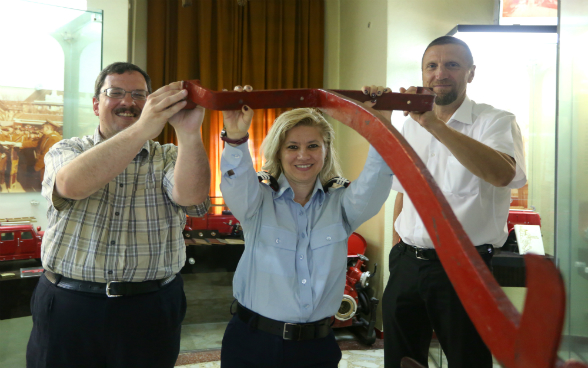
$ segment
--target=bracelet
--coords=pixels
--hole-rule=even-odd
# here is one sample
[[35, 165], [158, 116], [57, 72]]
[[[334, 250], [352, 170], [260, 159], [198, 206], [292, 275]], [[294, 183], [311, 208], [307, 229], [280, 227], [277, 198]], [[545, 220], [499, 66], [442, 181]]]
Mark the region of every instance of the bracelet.
[[249, 133], [247, 131], [247, 134], [243, 137], [239, 139], [232, 139], [227, 137], [227, 134], [225, 130], [222, 130], [220, 136], [221, 140], [222, 140], [230, 144], [239, 145], [240, 145], [248, 141], [249, 137]]

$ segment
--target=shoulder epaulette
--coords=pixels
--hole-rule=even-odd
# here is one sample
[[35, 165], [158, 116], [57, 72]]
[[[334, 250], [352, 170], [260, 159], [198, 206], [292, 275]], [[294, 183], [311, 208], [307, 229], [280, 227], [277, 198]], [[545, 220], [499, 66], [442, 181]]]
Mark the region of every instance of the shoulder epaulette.
[[350, 184], [351, 182], [347, 179], [343, 177], [338, 177], [338, 176], [332, 178], [323, 185], [323, 188], [324, 192], [328, 192], [329, 187], [333, 187], [334, 189], [342, 187], [347, 188]]
[[265, 171], [258, 171], [257, 174], [259, 182], [266, 182], [266, 184], [270, 186], [273, 190], [277, 192], [279, 189], [279, 185], [277, 180], [267, 172]]

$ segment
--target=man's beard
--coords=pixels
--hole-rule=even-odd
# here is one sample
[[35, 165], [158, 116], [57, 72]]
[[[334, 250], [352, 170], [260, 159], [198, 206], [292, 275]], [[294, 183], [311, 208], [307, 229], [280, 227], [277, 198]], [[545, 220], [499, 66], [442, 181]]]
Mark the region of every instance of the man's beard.
[[445, 94], [441, 95], [438, 94], [435, 99], [435, 104], [441, 106], [445, 106], [450, 104], [457, 100], [458, 95], [456, 91], [455, 90], [451, 90], [451, 91]]

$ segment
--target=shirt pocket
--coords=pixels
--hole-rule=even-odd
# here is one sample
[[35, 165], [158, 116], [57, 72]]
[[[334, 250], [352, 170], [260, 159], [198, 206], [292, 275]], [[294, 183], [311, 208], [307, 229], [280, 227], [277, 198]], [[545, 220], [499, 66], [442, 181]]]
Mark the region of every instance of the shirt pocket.
[[310, 247], [312, 251], [313, 267], [313, 274], [325, 275], [330, 274], [332, 270], [336, 270], [345, 269], [347, 262], [347, 240], [349, 235], [344, 227], [343, 223], [337, 223], [318, 229], [313, 229], [310, 238]]
[[441, 188], [445, 192], [451, 193], [460, 196], [469, 196], [478, 194], [479, 190], [479, 178], [462, 165], [454, 156], [448, 156], [447, 163], [444, 175], [444, 179]]
[[153, 171], [149, 171], [146, 173], [139, 173], [137, 176], [137, 180], [135, 190], [136, 192], [140, 193], [148, 189], [152, 189], [156, 187], [157, 185], [157, 180], [156, 176]]
[[255, 267], [263, 272], [284, 276], [292, 277], [296, 275], [295, 260], [297, 241], [297, 237], [296, 233], [278, 227], [262, 226], [260, 233], [260, 240], [261, 246], [256, 249], [257, 261]]

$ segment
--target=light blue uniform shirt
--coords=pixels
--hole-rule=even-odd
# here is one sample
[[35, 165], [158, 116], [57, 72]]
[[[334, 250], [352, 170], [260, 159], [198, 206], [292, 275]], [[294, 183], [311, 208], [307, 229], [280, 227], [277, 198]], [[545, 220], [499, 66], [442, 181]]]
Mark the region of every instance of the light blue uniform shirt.
[[347, 267], [347, 240], [351, 233], [367, 220], [379, 212], [390, 192], [393, 173], [371, 145], [362, 174], [347, 188], [331, 189], [325, 193], [319, 179], [315, 185], [311, 198], [304, 207], [294, 201], [294, 194], [284, 174], [277, 180], [281, 188], [276, 192], [267, 185], [258, 182], [247, 143], [234, 147], [227, 144], [222, 154], [221, 165], [222, 180], [220, 186], [225, 202], [242, 225], [245, 239], [245, 249], [236, 270], [233, 282], [233, 296], [245, 307], [266, 317], [283, 322], [298, 323], [312, 322], [335, 315], [340, 305], [343, 296]]

